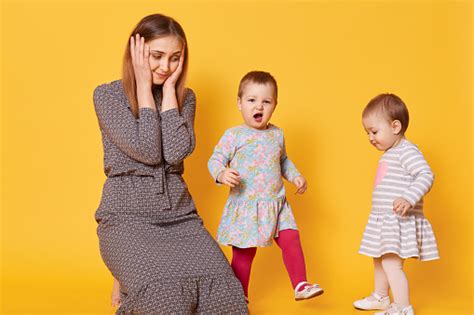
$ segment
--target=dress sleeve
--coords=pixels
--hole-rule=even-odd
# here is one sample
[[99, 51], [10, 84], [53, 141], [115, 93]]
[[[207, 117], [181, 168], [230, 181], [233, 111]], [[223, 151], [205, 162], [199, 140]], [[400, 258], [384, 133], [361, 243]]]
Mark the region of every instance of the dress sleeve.
[[216, 183], [218, 183], [217, 178], [220, 173], [225, 170], [234, 156], [236, 147], [235, 142], [235, 136], [228, 129], [221, 138], [218, 143], [215, 147], [213, 153], [208, 162], [208, 168], [212, 177]]
[[404, 192], [401, 197], [408, 201], [413, 206], [425, 196], [433, 185], [434, 175], [430, 167], [419, 150], [415, 146], [411, 147], [407, 147], [399, 156], [402, 167], [415, 179]]
[[196, 106], [196, 98], [194, 93], [191, 89], [187, 89], [185, 98], [181, 113], [180, 113], [178, 109], [171, 109], [161, 113], [161, 124], [163, 147], [163, 155], [164, 159], [168, 164], [175, 165], [180, 163], [193, 152], [195, 145], [194, 123]]
[[290, 182], [292, 182], [296, 177], [301, 176], [300, 172], [297, 170], [293, 162], [287, 157], [285, 141], [283, 134], [282, 135], [282, 153], [280, 159], [280, 163], [283, 177]]
[[118, 94], [112, 90], [110, 85], [105, 84], [95, 88], [93, 96], [94, 104], [100, 127], [105, 134], [120, 150], [133, 159], [148, 165], [158, 165], [161, 161], [161, 131], [157, 114], [155, 110], [147, 108], [143, 108], [139, 110], [139, 119], [135, 118], [130, 110], [126, 107]]

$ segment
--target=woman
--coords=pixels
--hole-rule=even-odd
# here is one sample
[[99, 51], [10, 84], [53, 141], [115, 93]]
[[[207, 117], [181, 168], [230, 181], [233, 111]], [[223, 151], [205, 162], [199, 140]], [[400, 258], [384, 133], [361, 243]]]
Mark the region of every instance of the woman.
[[156, 14], [143, 18], [133, 31], [125, 52], [122, 79], [97, 87], [94, 93], [94, 103], [101, 131], [104, 149], [104, 168], [107, 176], [100, 205], [96, 213], [101, 254], [105, 263], [120, 284], [121, 302], [117, 314], [132, 314], [248, 313], [241, 285], [235, 277], [218, 245], [204, 228], [182, 176], [184, 170], [183, 160], [192, 153], [195, 143], [193, 126], [195, 113], [195, 96], [193, 91], [184, 87], [187, 72], [188, 52], [184, 31], [176, 21], [164, 15]]

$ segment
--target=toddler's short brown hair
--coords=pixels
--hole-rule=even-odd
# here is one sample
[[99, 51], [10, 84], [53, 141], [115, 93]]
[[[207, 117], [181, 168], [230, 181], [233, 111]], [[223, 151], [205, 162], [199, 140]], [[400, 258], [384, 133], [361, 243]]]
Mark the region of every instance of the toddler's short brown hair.
[[362, 116], [365, 117], [370, 114], [377, 112], [382, 113], [391, 122], [395, 120], [399, 120], [402, 126], [401, 133], [404, 134], [408, 127], [409, 121], [409, 115], [408, 110], [404, 102], [399, 97], [394, 94], [389, 93], [385, 93], [377, 96], [372, 99], [363, 110]]
[[274, 90], [274, 97], [276, 102], [278, 94], [278, 89], [276, 80], [275, 79], [270, 73], [262, 71], [252, 71], [248, 73], [241, 79], [239, 86], [238, 93], [238, 97], [241, 98], [245, 87], [248, 83], [269, 84], [273, 86]]

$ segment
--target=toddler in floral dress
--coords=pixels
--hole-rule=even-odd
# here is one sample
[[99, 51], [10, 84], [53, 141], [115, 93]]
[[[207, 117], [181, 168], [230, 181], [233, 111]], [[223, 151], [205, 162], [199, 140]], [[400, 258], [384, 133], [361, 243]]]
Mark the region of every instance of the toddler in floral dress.
[[273, 239], [281, 249], [284, 262], [293, 286], [296, 300], [308, 299], [323, 294], [323, 289], [317, 284], [307, 283], [304, 257], [297, 227], [290, 205], [286, 199], [282, 176], [297, 186], [297, 193], [303, 194], [307, 187], [306, 181], [286, 155], [283, 131], [269, 122], [277, 103], [277, 83], [270, 73], [259, 71], [252, 71], [245, 75], [240, 82], [237, 105], [243, 116], [244, 124], [228, 129], [217, 144], [208, 164], [209, 170], [216, 183], [231, 187], [218, 230], [217, 240], [220, 244], [232, 246], [232, 269], [242, 284], [246, 297], [248, 297], [248, 287], [252, 262], [255, 256], [257, 247], [271, 246]]

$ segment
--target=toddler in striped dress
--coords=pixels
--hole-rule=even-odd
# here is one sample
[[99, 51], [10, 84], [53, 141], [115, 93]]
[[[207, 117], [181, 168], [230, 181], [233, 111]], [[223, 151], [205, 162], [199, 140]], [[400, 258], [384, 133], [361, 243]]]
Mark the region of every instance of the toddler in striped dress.
[[[360, 247], [359, 253], [372, 257], [374, 261], [375, 290], [370, 296], [354, 302], [354, 307], [363, 310], [383, 310], [375, 314], [415, 314], [409, 300], [409, 288], [407, 278], [403, 270], [404, 260], [408, 258], [417, 258], [423, 261], [439, 259], [439, 255], [435, 238], [431, 225], [423, 213], [423, 197], [431, 188], [434, 177], [432, 171], [417, 146], [406, 139], [404, 135], [408, 126], [409, 118], [408, 111], [403, 101], [394, 94], [381, 94], [370, 101], [364, 110], [362, 115], [363, 125], [369, 137], [369, 141], [377, 150], [384, 151], [379, 163], [376, 175], [372, 197], [372, 208]], [[389, 287], [392, 291], [394, 303], [390, 304]]]

